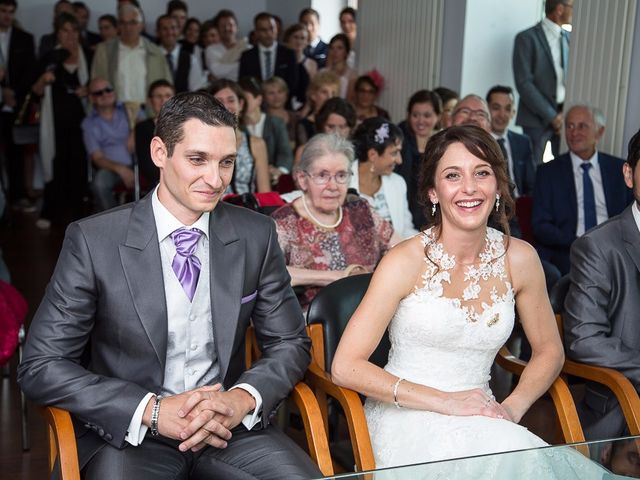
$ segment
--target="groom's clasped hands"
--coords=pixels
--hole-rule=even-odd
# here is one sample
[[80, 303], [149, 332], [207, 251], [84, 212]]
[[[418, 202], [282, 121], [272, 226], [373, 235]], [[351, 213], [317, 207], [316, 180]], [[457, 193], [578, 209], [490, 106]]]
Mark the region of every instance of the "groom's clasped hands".
[[242, 419], [250, 412], [255, 409], [255, 399], [245, 390], [238, 388], [226, 391], [221, 390], [221, 383], [210, 386], [205, 386], [179, 394], [162, 398], [158, 420], [158, 430], [160, 435], [183, 442], [178, 446], [181, 451], [186, 451], [190, 449], [195, 452], [208, 445], [217, 448], [226, 448], [227, 442], [232, 436], [231, 430], [241, 423]]

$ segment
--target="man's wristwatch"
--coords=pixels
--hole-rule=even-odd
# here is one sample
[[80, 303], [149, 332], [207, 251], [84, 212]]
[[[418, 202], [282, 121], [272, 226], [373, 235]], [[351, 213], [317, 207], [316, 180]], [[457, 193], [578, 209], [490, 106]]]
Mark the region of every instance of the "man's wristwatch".
[[156, 395], [154, 403], [152, 410], [151, 417], [151, 423], [150, 427], [152, 436], [159, 436], [158, 425], [158, 421], [160, 408], [160, 404], [162, 399], [162, 395]]

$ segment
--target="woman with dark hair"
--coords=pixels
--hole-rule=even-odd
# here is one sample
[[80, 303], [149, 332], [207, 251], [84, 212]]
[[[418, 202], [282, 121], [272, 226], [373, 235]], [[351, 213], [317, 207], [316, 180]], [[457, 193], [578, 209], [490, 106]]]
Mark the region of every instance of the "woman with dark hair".
[[336, 74], [340, 79], [339, 97], [349, 100], [352, 100], [354, 96], [354, 84], [357, 77], [356, 71], [348, 65], [347, 61], [350, 50], [350, 43], [348, 38], [344, 33], [340, 33], [333, 36], [330, 41], [328, 50], [326, 67], [320, 71], [330, 71]]
[[[283, 43], [295, 52], [298, 66], [298, 80], [297, 91], [291, 93], [299, 107], [306, 103], [306, 94], [310, 79], [314, 77], [318, 70], [318, 66], [315, 60], [306, 56], [303, 51], [308, 44], [309, 35], [308, 31], [304, 25], [298, 23], [290, 26], [286, 29], [283, 35]], [[300, 108], [295, 105], [295, 109]]]
[[357, 114], [358, 123], [366, 119], [380, 117], [390, 121], [389, 112], [376, 105], [376, 103], [380, 89], [372, 77], [366, 74], [359, 76], [355, 82], [354, 104]]
[[245, 107], [243, 118], [244, 124], [250, 134], [264, 140], [266, 144], [270, 175], [272, 185], [277, 185], [280, 176], [291, 172], [293, 165], [293, 152], [289, 143], [287, 127], [282, 119], [269, 115], [262, 111], [262, 105], [263, 101], [262, 90], [257, 80], [253, 77], [245, 77], [240, 79], [239, 84], [244, 93]]
[[250, 135], [243, 123], [244, 113], [246, 106], [244, 93], [237, 83], [226, 79], [218, 79], [209, 87], [208, 92], [221, 102], [228, 110], [238, 116], [239, 124], [236, 134], [237, 142], [237, 155], [232, 180], [228, 188], [228, 193], [234, 193], [238, 194], [271, 191], [269, 173], [269, 168], [266, 145], [263, 139]]
[[442, 104], [442, 111], [440, 119], [436, 128], [438, 129], [447, 128], [452, 125], [452, 115], [455, 107], [460, 98], [458, 93], [455, 91], [445, 87], [439, 87], [434, 89], [434, 92], [440, 97]]
[[46, 53], [40, 58], [36, 67], [36, 80], [31, 89], [33, 95], [41, 96], [40, 156], [46, 183], [45, 188], [43, 206], [37, 226], [44, 229], [49, 228], [52, 222], [63, 225], [82, 216], [86, 213], [83, 199], [87, 196], [88, 164], [83, 139], [81, 124], [84, 117], [92, 53], [89, 49], [84, 49], [80, 41], [79, 25], [75, 16], [64, 12], [57, 16], [54, 22], [56, 45], [54, 49]]
[[367, 200], [377, 213], [382, 217], [391, 222], [395, 231], [400, 237], [405, 238], [415, 235], [417, 231], [412, 222], [412, 217], [408, 207], [406, 183], [402, 177], [394, 172], [394, 167], [402, 162], [401, 153], [403, 135], [401, 129], [384, 118], [371, 118], [366, 120], [357, 127], [352, 137], [358, 162], [356, 168], [354, 168], [350, 186], [358, 191], [363, 198]]
[[[506, 165], [496, 141], [486, 131], [472, 125], [445, 129], [430, 139], [421, 171], [420, 192], [429, 206], [427, 230], [395, 247], [384, 257], [375, 272], [366, 295], [350, 321], [340, 341], [331, 370], [333, 381], [366, 395], [365, 411], [377, 468], [473, 456], [545, 446], [545, 442], [517, 424], [535, 400], [547, 390], [560, 371], [565, 356], [546, 290], [544, 276], [537, 254], [530, 244], [508, 236], [508, 221], [513, 208]], [[523, 465], [521, 459], [498, 455], [460, 465], [459, 475], [470, 478], [487, 478], [487, 472], [511, 472], [519, 478], [601, 478], [602, 471], [574, 449], [548, 456], [542, 451]], [[511, 334], [516, 309], [534, 353], [514, 391], [500, 404], [489, 389], [490, 369], [497, 352]], [[392, 345], [387, 366], [382, 369], [367, 360], [388, 327]], [[450, 465], [443, 464], [441, 473], [435, 465], [432, 475], [450, 476]], [[507, 235], [488, 227], [490, 217], [503, 226]]]
[[442, 107], [440, 97], [432, 91], [426, 90], [419, 90], [410, 97], [407, 108], [407, 119], [399, 124], [404, 134], [404, 139], [402, 153], [402, 164], [396, 168], [396, 172], [400, 174], [406, 181], [409, 207], [413, 217], [413, 223], [419, 230], [425, 224], [425, 218], [423, 212], [423, 206], [418, 195], [418, 180], [420, 168], [427, 143], [432, 134], [440, 116]]

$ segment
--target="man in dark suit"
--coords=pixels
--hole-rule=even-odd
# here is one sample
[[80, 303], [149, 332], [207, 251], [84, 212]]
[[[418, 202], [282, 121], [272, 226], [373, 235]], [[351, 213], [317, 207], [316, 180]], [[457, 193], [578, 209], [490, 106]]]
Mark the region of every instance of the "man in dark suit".
[[326, 64], [328, 52], [328, 44], [323, 41], [320, 37], [320, 16], [318, 11], [312, 8], [304, 8], [299, 15], [299, 23], [306, 27], [309, 35], [309, 44], [304, 50], [305, 56], [316, 61], [318, 68], [323, 68]]
[[90, 50], [94, 50], [98, 43], [102, 42], [102, 39], [100, 35], [87, 29], [90, 16], [90, 11], [86, 4], [82, 1], [73, 1], [73, 12], [77, 19], [80, 27], [80, 38], [83, 45]]
[[297, 92], [298, 70], [294, 51], [279, 44], [276, 40], [277, 33], [275, 22], [271, 14], [263, 12], [256, 15], [254, 19], [254, 29], [257, 45], [253, 48], [242, 53], [240, 61], [238, 78], [251, 77], [264, 81], [276, 76], [282, 78], [287, 84], [290, 92]]
[[[577, 240], [571, 248], [571, 284], [565, 303], [564, 325], [567, 354], [572, 359], [593, 365], [613, 368], [624, 374], [640, 391], [640, 331], [637, 321], [640, 316], [640, 131], [630, 140], [628, 160], [624, 165], [624, 179], [627, 186], [633, 189], [634, 202], [619, 215], [592, 230]], [[618, 437], [628, 433], [620, 406], [609, 389], [596, 384], [588, 384], [582, 401], [578, 408], [585, 435], [590, 440]]]
[[533, 198], [532, 219], [532, 227], [536, 239], [538, 252], [542, 259], [554, 264], [562, 275], [569, 273], [569, 249], [574, 240], [593, 227], [622, 212], [632, 199], [631, 191], [625, 187], [622, 171], [624, 160], [596, 151], [597, 143], [603, 134], [605, 127], [604, 115], [598, 109], [582, 105], [571, 107], [566, 116], [565, 131], [569, 152], [538, 168]]
[[560, 141], [559, 136], [563, 121], [562, 113], [565, 96], [565, 85], [569, 51], [569, 33], [562, 29], [562, 25], [571, 23], [573, 7], [573, 0], [545, 0], [545, 18], [538, 24], [519, 33], [515, 38], [512, 62], [515, 82], [520, 97], [516, 122], [531, 139], [535, 166], [541, 164], [546, 143], [550, 140], [554, 156], [558, 156]]
[[530, 139], [525, 135], [520, 134], [508, 129], [509, 124], [515, 113], [513, 92], [511, 87], [496, 85], [489, 90], [486, 98], [491, 116], [491, 134], [498, 142], [507, 162], [508, 172], [515, 186], [514, 196], [531, 195], [534, 186], [535, 172]]
[[9, 185], [9, 202], [13, 203], [25, 197], [25, 183], [31, 185], [31, 179], [25, 178], [25, 174], [28, 170], [32, 174], [31, 169], [25, 169], [23, 149], [14, 143], [12, 127], [16, 118], [17, 113], [23, 104], [33, 82], [32, 73], [35, 63], [35, 46], [33, 36], [14, 25], [15, 15], [18, 3], [14, 0], [0, 0], [0, 88], [2, 92], [2, 97], [0, 107], [1, 126]]
[[156, 21], [156, 34], [159, 45], [165, 55], [168, 64], [172, 74], [172, 79], [176, 92], [179, 93], [186, 91], [195, 91], [206, 86], [207, 82], [207, 77], [203, 72], [200, 62], [190, 48], [187, 47], [178, 41], [180, 34], [177, 21], [174, 17], [168, 14], [165, 14], [158, 17]]
[[[232, 177], [236, 155], [236, 118], [208, 93], [187, 93], [174, 96], [161, 109], [150, 148], [152, 159], [160, 171], [160, 185], [142, 200], [74, 223], [69, 227], [53, 277], [32, 323], [19, 372], [19, 382], [24, 392], [35, 402], [69, 409], [75, 421], [79, 460], [86, 478], [198, 479], [205, 478], [308, 478], [321, 475], [311, 461], [289, 438], [268, 423], [277, 406], [302, 377], [310, 359], [303, 317], [293, 291], [271, 218], [219, 202]], [[245, 365], [245, 333], [251, 321], [263, 356], [248, 369]]]

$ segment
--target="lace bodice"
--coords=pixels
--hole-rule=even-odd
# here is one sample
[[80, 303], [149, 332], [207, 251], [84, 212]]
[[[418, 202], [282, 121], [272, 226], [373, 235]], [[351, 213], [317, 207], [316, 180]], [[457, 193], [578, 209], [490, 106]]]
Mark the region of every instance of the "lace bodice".
[[424, 285], [416, 286], [415, 291], [401, 301], [389, 327], [391, 348], [387, 370], [409, 380], [447, 391], [454, 391], [472, 388], [482, 388], [488, 391], [489, 371], [498, 350], [508, 338], [513, 327], [514, 317], [514, 295], [505, 266], [505, 251], [503, 234], [493, 229], [488, 229], [484, 248], [478, 263], [457, 268], [455, 257], [446, 253], [441, 243], [437, 242], [434, 232], [430, 229], [420, 234], [427, 253], [425, 257], [426, 269], [422, 278]]

